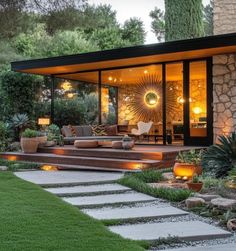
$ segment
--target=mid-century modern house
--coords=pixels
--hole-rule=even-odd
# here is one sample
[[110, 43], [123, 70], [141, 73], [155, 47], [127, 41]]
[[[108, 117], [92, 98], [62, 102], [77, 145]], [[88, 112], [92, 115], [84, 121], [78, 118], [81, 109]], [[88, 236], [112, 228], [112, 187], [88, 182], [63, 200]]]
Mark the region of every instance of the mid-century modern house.
[[[236, 129], [236, 37], [235, 28], [236, 24], [232, 24], [229, 29], [222, 22], [223, 18], [218, 18], [215, 10], [215, 36], [169, 42], [124, 48], [51, 58], [23, 61], [12, 63], [12, 70], [15, 71], [52, 77], [52, 110], [51, 115], [53, 121], [53, 96], [55, 79], [62, 79], [66, 84], [81, 83], [89, 83], [97, 86], [99, 114], [98, 123], [106, 123], [109, 113], [113, 113], [117, 124], [135, 127], [139, 121], [154, 121], [150, 133], [164, 136], [161, 143], [166, 144], [167, 135], [171, 133], [174, 141], [187, 145], [208, 145], [213, 143], [219, 135], [230, 133]], [[226, 19], [230, 18], [230, 8], [224, 3]], [[113, 87], [113, 97], [116, 101], [112, 103], [109, 88]], [[227, 31], [229, 34], [219, 34]], [[72, 94], [67, 98], [73, 98]]]

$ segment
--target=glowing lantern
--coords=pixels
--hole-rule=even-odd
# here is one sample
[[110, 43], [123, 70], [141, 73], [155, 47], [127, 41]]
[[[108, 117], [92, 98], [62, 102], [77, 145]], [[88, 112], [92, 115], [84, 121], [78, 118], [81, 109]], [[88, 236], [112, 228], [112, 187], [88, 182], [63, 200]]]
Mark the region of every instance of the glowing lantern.
[[177, 179], [189, 180], [190, 179], [196, 174], [200, 175], [202, 172], [202, 168], [193, 164], [183, 163], [175, 163], [173, 170], [174, 174], [174, 175], [176, 178]]

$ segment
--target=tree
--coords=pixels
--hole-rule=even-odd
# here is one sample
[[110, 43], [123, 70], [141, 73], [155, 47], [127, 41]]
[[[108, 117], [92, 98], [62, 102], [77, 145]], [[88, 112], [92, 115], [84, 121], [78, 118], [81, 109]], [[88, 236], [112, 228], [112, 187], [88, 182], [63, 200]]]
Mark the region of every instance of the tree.
[[131, 45], [140, 45], [144, 44], [146, 35], [143, 22], [138, 18], [133, 17], [135, 18], [130, 18], [129, 20], [125, 21], [123, 28], [122, 34], [122, 38], [125, 40], [129, 41]]
[[0, 83], [2, 94], [7, 102], [9, 108], [6, 112], [9, 117], [17, 113], [25, 113], [31, 115], [33, 111], [33, 105], [36, 98], [37, 89], [42, 81], [42, 77], [37, 77], [27, 74], [18, 73], [8, 70], [1, 73], [0, 78]]
[[82, 25], [83, 23], [82, 29], [84, 30], [85, 34], [88, 34], [88, 38], [95, 30], [100, 30], [111, 27], [119, 27], [119, 25], [116, 18], [116, 11], [112, 10], [112, 6], [110, 5], [103, 5], [101, 4], [96, 6], [94, 5], [87, 5], [82, 14], [82, 20], [83, 18]]
[[213, 35], [213, 0], [211, 0], [209, 4], [204, 7], [204, 26], [205, 34], [208, 35]]
[[165, 18], [165, 41], [170, 41], [184, 39], [194, 38], [204, 36], [203, 13], [203, 9], [202, 0], [165, 0], [165, 11], [166, 9]]
[[151, 11], [149, 15], [153, 20], [151, 24], [152, 31], [153, 31], [156, 36], [158, 41], [163, 41], [165, 36], [165, 16], [164, 11], [156, 7], [155, 8], [153, 11]]
[[103, 29], [98, 29], [94, 31], [91, 37], [91, 41], [93, 41], [101, 50], [108, 49], [119, 48], [124, 47], [129, 45], [129, 42], [125, 40], [122, 39], [122, 32], [120, 28], [115, 26], [114, 27], [110, 27]]

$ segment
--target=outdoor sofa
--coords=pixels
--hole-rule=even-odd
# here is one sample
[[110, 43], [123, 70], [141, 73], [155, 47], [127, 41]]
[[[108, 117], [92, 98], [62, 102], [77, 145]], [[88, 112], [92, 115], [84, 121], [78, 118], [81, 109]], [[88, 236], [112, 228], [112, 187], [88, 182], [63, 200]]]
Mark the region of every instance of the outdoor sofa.
[[64, 138], [64, 144], [74, 144], [75, 140], [88, 140], [107, 141], [113, 141], [122, 140], [122, 139], [124, 135], [118, 133], [117, 125], [110, 125], [112, 126], [106, 125], [97, 125], [89, 126], [91, 125], [77, 126], [73, 126], [69, 125], [67, 126], [63, 126], [61, 130], [62, 134]]

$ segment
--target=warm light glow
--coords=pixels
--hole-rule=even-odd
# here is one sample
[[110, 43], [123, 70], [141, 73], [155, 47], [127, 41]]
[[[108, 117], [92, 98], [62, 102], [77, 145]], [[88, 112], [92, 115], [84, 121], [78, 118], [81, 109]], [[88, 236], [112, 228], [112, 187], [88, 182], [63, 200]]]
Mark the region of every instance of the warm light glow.
[[69, 93], [67, 94], [68, 98], [73, 98], [74, 97], [74, 93]]
[[202, 113], [202, 109], [199, 107], [195, 107], [192, 109], [194, 114], [198, 115], [198, 114]]
[[15, 156], [7, 156], [7, 160], [12, 161], [16, 161], [17, 159], [17, 157]]
[[108, 76], [108, 80], [111, 81], [114, 79], [110, 76], [109, 78]]
[[41, 170], [48, 171], [56, 171], [59, 169], [55, 166], [47, 165], [43, 165], [41, 168]]
[[61, 87], [66, 91], [68, 91], [72, 89], [72, 84], [68, 81], [66, 81], [62, 83]]
[[148, 72], [148, 70], [144, 70], [144, 74], [147, 74]]
[[38, 118], [38, 125], [50, 125], [50, 118]]
[[183, 97], [179, 96], [177, 99], [177, 102], [181, 104], [183, 104], [185, 101]]
[[157, 105], [160, 98], [158, 94], [157, 93], [153, 91], [151, 91], [147, 92], [144, 96], [144, 100], [147, 106], [153, 107]]
[[179, 180], [180, 179], [184, 180], [188, 180], [191, 179], [196, 172], [196, 167], [194, 165], [182, 163], [175, 163], [173, 171], [175, 178]]

